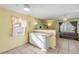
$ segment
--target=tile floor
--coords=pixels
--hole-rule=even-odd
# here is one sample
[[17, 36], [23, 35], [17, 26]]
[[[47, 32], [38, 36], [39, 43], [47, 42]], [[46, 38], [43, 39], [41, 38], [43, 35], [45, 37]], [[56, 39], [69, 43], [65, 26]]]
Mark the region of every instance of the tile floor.
[[4, 53], [2, 54], [78, 54], [79, 52], [79, 41], [74, 40], [64, 39], [61, 38], [57, 40], [57, 49], [48, 49], [48, 51], [46, 52], [41, 51], [40, 49], [36, 47], [29, 44], [26, 44], [17, 48], [11, 50]]

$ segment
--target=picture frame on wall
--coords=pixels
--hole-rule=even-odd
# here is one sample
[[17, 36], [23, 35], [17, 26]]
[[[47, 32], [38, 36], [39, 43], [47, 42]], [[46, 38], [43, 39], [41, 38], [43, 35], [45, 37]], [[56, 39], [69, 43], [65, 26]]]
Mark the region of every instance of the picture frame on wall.
[[26, 25], [26, 21], [24, 20], [23, 19], [23, 18], [18, 17], [14, 17], [12, 18], [13, 22], [12, 20], [13, 27], [12, 34], [14, 36], [24, 36], [25, 34]]

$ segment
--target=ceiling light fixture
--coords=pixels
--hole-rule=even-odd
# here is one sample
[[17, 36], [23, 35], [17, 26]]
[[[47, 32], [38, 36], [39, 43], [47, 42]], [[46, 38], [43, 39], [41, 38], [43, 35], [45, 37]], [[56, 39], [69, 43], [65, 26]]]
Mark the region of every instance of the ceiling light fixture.
[[68, 20], [68, 16], [66, 15], [63, 16], [63, 21], [67, 21]]
[[24, 10], [26, 11], [30, 11], [29, 5], [25, 4], [24, 5]]
[[63, 18], [64, 22], [65, 21], [69, 20], [67, 18]]

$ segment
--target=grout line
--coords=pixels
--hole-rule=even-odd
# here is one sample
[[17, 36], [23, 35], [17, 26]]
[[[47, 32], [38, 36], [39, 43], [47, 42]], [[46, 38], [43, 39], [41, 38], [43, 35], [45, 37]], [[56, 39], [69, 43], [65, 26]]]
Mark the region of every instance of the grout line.
[[[59, 54], [60, 50], [60, 45], [59, 41], [57, 42], [59, 46], [58, 45], [58, 49], [57, 54]], [[60, 41], [60, 38], [59, 39]]]
[[68, 41], [68, 55], [69, 53], [69, 39]]
[[75, 45], [76, 47], [78, 52], [79, 52], [79, 48], [76, 42], [75, 41]]

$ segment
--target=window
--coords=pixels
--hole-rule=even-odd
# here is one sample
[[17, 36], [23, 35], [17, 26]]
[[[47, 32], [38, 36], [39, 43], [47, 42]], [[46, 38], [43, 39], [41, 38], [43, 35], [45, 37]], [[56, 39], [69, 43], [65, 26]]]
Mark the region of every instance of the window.
[[75, 28], [72, 24], [68, 22], [65, 22], [61, 24], [60, 29], [61, 32], [75, 32]]

